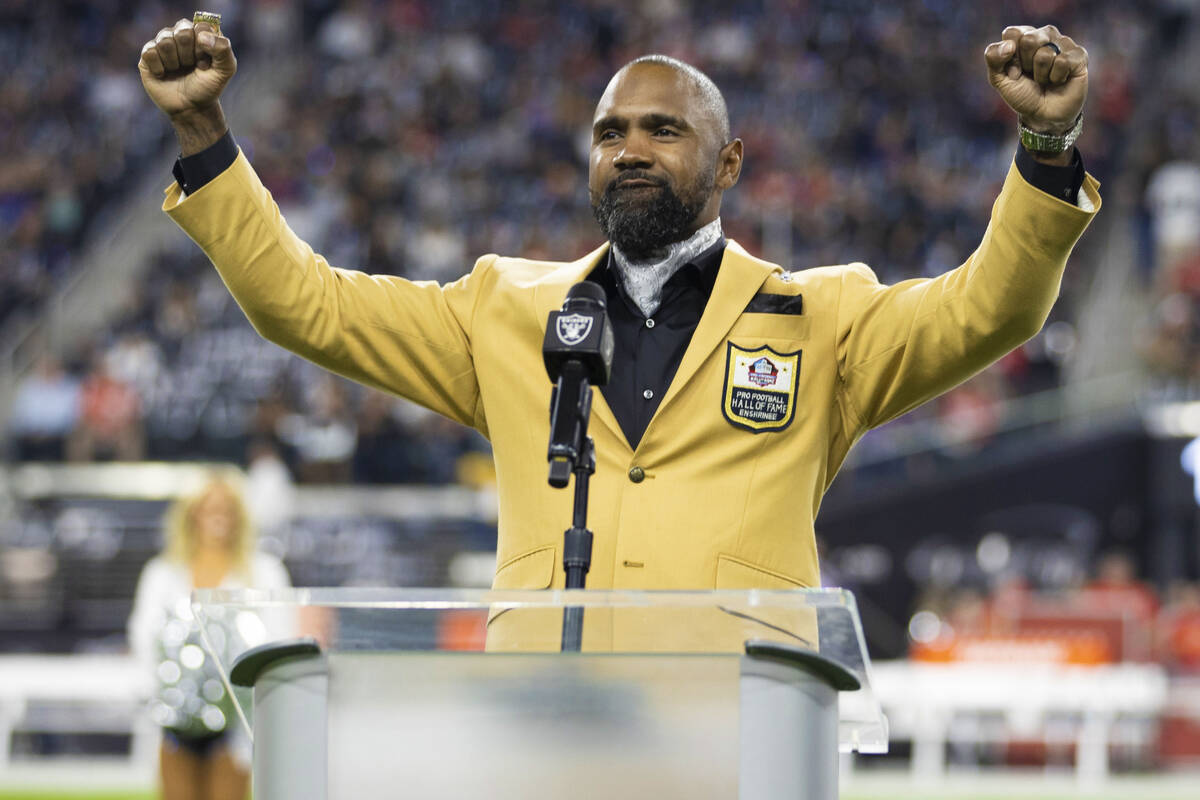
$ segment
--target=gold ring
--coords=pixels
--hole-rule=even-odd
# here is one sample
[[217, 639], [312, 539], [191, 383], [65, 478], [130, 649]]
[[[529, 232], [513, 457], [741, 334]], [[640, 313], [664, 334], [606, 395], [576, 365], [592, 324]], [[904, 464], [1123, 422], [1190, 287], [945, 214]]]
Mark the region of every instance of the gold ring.
[[194, 26], [202, 22], [207, 23], [212, 26], [215, 35], [220, 36], [221, 34], [220, 25], [222, 16], [218, 13], [202, 11], [195, 11], [193, 17], [193, 24]]

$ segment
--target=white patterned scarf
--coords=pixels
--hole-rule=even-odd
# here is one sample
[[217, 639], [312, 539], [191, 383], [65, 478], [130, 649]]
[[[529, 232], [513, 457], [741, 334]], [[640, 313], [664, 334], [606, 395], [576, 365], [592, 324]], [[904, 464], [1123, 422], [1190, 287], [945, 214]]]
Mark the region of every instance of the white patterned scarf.
[[661, 303], [664, 286], [674, 273], [718, 242], [724, 235], [719, 217], [698, 230], [686, 240], [670, 244], [656, 257], [642, 261], [630, 259], [614, 244], [612, 248], [614, 266], [626, 293], [646, 318], [651, 317], [658, 309]]

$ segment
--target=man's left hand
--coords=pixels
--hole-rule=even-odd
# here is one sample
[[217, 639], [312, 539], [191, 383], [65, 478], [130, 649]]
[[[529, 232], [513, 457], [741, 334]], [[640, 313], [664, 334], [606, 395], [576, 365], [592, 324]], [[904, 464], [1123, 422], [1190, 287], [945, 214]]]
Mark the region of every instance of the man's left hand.
[[1049, 25], [1038, 29], [1028, 26], [1010, 26], [1003, 31], [1001, 40], [987, 46], [985, 55], [990, 81], [1004, 100], [1018, 115], [1025, 126], [1039, 133], [1063, 134], [1072, 128], [1084, 105], [1088, 87], [1088, 55], [1086, 50], [1069, 37], [1062, 35], [1056, 27]]

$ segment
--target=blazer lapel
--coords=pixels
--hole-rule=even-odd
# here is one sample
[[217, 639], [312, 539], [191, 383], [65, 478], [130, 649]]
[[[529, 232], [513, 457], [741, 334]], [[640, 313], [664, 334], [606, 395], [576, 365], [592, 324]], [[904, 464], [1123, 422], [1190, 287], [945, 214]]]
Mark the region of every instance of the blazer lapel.
[[[655, 414], [656, 419], [689, 382], [709, 356], [725, 339], [728, 332], [769, 275], [778, 270], [776, 266], [752, 257], [733, 240], [728, 240], [713, 291], [671, 384]], [[648, 431], [655, 424], [652, 418]], [[643, 434], [643, 443], [649, 437]]]
[[[560, 310], [570, 287], [586, 278], [607, 255], [609, 245], [606, 243], [579, 260], [565, 264], [552, 272], [539, 282], [534, 292], [534, 309], [540, 329], [544, 332], [550, 311]], [[602, 391], [594, 391], [593, 395], [592, 408], [592, 418], [598, 420], [612, 431], [619, 441], [629, 447], [628, 442], [615, 416], [606, 401]]]

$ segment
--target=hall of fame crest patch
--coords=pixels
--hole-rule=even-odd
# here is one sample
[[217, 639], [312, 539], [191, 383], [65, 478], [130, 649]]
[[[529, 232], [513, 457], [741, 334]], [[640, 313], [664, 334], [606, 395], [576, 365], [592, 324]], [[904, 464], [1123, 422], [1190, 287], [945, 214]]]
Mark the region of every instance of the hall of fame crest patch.
[[755, 349], [746, 349], [729, 342], [722, 404], [724, 415], [731, 424], [757, 433], [784, 430], [794, 418], [801, 351], [779, 353], [766, 346]]

